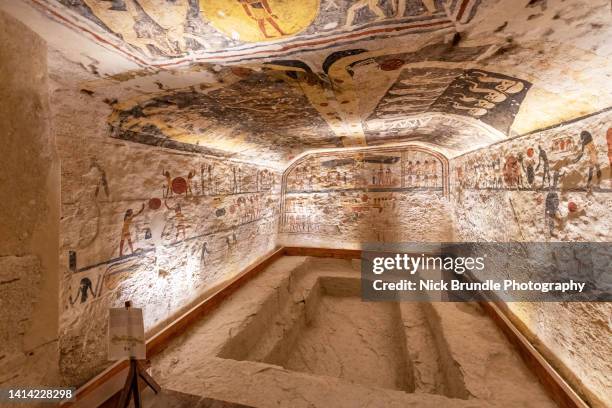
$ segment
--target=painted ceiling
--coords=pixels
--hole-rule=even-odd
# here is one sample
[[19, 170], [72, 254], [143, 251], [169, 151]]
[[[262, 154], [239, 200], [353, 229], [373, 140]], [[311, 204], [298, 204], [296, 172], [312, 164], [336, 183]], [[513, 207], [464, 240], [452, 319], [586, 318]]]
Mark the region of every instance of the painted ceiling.
[[[333, 46], [373, 36], [429, 32], [451, 28], [455, 22], [466, 23], [472, 18], [481, 0], [220, 0], [48, 0], [47, 3], [59, 2], [70, 12], [80, 15], [104, 31], [123, 41], [122, 47], [148, 63], [166, 66], [179, 63], [187, 57], [225, 57], [238, 55], [249, 58], [300, 50]], [[274, 51], [269, 48], [274, 43]]]
[[81, 61], [98, 79], [78, 85], [108, 102], [113, 110], [107, 120], [111, 137], [157, 146], [237, 158], [284, 167], [297, 156], [315, 150], [412, 143], [428, 147], [450, 157], [517, 135], [543, 128], [609, 107], [612, 97], [604, 85], [611, 81], [612, 25], [609, 0], [21, 0], [44, 15], [54, 27], [60, 27], [105, 50], [103, 54], [83, 45], [54, 43], [49, 29], [43, 33], [53, 47], [66, 48], [66, 54]]

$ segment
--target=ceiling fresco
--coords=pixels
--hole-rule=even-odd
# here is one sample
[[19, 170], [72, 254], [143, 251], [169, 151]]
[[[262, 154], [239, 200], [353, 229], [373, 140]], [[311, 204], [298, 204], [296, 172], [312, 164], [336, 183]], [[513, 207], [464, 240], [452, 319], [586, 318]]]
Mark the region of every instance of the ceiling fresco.
[[[125, 49], [152, 64], [165, 64], [178, 61], [187, 56], [203, 57], [237, 52], [241, 55], [247, 56], [275, 46], [274, 52], [309, 48], [375, 36], [402, 33], [428, 32], [447, 29], [457, 23], [468, 23], [475, 13], [481, 0], [33, 0], [44, 6], [53, 7], [59, 4], [92, 22], [105, 33], [121, 40]], [[81, 30], [88, 31], [90, 27], [81, 24]]]
[[[115, 111], [109, 119], [115, 137], [153, 145], [253, 159], [261, 156], [274, 161], [284, 160], [289, 156], [299, 153], [303, 148], [342, 147], [342, 142], [310, 102], [299, 85], [313, 79], [303, 72], [272, 70], [258, 71], [234, 67], [219, 72], [227, 86], [221, 87], [202, 84], [184, 89], [167, 91], [149, 99], [124, 102], [115, 106]], [[263, 145], [270, 148], [262, 150]]]
[[508, 132], [520, 104], [531, 85], [528, 81], [489, 71], [460, 68], [488, 50], [488, 46], [456, 47], [446, 44], [432, 44], [410, 53], [396, 53], [382, 54], [361, 49], [330, 53], [322, 63], [322, 72], [316, 73], [307, 62], [296, 60], [279, 60], [258, 65], [216, 68], [217, 84], [202, 83], [185, 88], [168, 90], [151, 97], [140, 97], [116, 104], [114, 113], [109, 120], [115, 137], [154, 145], [233, 156], [248, 160], [262, 159], [286, 163], [307, 149], [376, 145], [388, 143], [418, 142], [424, 146], [437, 147], [451, 156], [463, 151], [465, 146], [478, 147], [503, 139]]
[[[244, 160], [282, 169], [305, 152], [354, 147], [411, 144], [429, 148], [451, 158], [508, 138], [553, 126], [612, 106], [612, 95], [603, 85], [612, 79], [612, 25], [609, 0], [106, 0], [22, 0], [50, 21], [46, 33], [63, 29], [81, 36], [84, 45], [62, 41], [64, 36], [47, 36], [49, 42], [74, 58], [96, 78], [76, 85], [110, 105], [109, 137], [150, 145]], [[106, 50], [96, 55], [90, 43]], [[31, 27], [41, 27], [40, 20], [30, 20]]]

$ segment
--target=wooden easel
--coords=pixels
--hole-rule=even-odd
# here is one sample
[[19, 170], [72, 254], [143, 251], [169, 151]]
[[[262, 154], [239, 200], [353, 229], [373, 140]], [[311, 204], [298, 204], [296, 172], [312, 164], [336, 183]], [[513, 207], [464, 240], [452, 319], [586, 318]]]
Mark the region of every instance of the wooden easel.
[[[126, 381], [122, 390], [117, 406], [117, 408], [127, 408], [133, 396], [135, 408], [142, 408], [139, 384], [139, 378], [143, 380], [157, 394], [160, 392], [161, 388], [153, 378], [146, 372], [146, 368], [143, 366], [142, 362], [134, 358], [130, 358], [129, 362], [130, 365]], [[125, 301], [125, 307], [129, 309], [132, 306], [130, 301]]]

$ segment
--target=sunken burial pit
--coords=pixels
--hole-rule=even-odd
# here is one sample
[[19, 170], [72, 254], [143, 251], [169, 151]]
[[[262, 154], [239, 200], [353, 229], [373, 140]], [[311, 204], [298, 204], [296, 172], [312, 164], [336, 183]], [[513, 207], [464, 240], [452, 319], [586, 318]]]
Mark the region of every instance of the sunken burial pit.
[[359, 296], [360, 284], [358, 278], [319, 277], [308, 291], [303, 300], [295, 302], [290, 293], [285, 298], [281, 314], [254, 320], [246, 327], [242, 333], [229, 341], [219, 357], [262, 362], [281, 366], [290, 370], [341, 378], [356, 383], [412, 392], [414, 388], [414, 379], [407, 359], [404, 333], [398, 305], [390, 303], [362, 302]]
[[445, 364], [443, 360], [451, 361], [449, 350], [444, 348], [445, 340], [437, 337], [428, 320], [428, 304], [409, 302], [365, 302], [361, 300], [359, 274], [353, 277], [324, 275], [311, 279], [300, 277], [294, 272], [265, 300], [261, 308], [243, 329], [228, 340], [217, 357], [228, 359], [259, 362], [281, 366], [289, 370], [311, 374], [338, 378], [357, 384], [407, 392], [423, 392], [467, 399], [469, 394], [465, 387], [461, 373], [451, 364]]
[[[166, 389], [261, 407], [303, 406], [352, 408], [376, 401], [372, 406], [466, 407], [554, 407], [554, 403], [505, 336], [477, 303], [409, 302], [361, 302], [359, 295], [359, 262], [346, 260], [312, 257], [286, 256], [276, 261], [223, 301], [213, 313], [190, 330], [177, 338], [159, 355], [152, 359], [152, 373]], [[296, 401], [307, 401], [307, 405], [296, 405]]]

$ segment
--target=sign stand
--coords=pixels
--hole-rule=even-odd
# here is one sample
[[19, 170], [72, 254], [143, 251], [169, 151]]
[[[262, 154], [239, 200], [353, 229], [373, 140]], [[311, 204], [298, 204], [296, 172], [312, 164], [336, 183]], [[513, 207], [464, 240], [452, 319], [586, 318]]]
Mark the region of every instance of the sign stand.
[[[141, 398], [139, 386], [139, 379], [141, 379], [157, 394], [160, 392], [161, 388], [157, 383], [146, 371], [146, 369], [140, 361], [134, 357], [130, 357], [129, 361], [130, 365], [126, 381], [120, 395], [120, 398], [117, 405], [117, 408], [127, 408], [132, 397], [134, 400], [134, 404], [136, 408], [141, 408]], [[124, 303], [127, 310], [131, 307], [131, 302], [128, 301]]]

